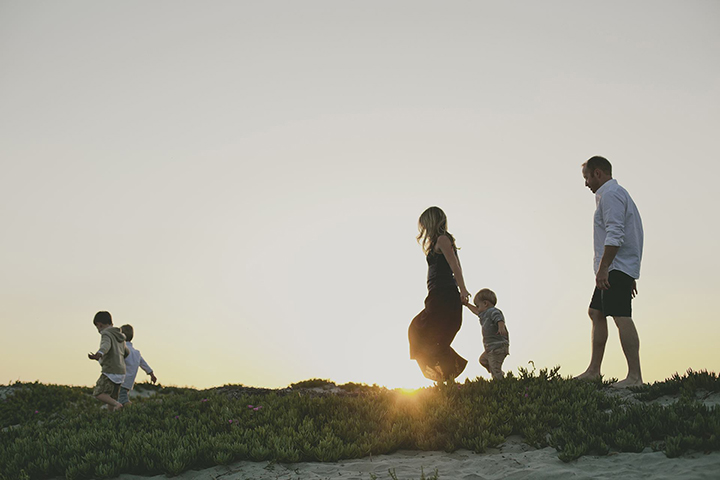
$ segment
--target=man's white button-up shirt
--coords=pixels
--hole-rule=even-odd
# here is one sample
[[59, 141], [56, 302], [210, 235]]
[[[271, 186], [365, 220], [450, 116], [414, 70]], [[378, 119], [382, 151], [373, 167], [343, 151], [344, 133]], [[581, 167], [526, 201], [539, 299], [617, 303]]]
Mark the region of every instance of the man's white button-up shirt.
[[617, 183], [616, 179], [611, 179], [601, 186], [596, 193], [596, 210], [594, 216], [594, 270], [597, 274], [604, 251], [604, 246], [613, 246], [620, 247], [615, 257], [608, 270], [619, 270], [635, 279], [639, 279], [644, 237], [641, 218], [638, 209], [627, 191]]

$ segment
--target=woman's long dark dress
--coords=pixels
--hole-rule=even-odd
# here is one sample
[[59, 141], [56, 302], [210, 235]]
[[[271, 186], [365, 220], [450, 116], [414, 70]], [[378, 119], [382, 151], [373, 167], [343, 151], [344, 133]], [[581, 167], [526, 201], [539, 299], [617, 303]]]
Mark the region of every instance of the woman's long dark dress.
[[467, 363], [450, 345], [462, 324], [462, 304], [457, 284], [451, 269], [444, 255], [431, 250], [427, 256], [428, 270], [428, 295], [425, 301], [425, 308], [412, 320], [408, 332], [410, 347], [410, 358], [416, 360], [424, 376], [435, 381], [444, 381], [456, 378], [464, 369]]

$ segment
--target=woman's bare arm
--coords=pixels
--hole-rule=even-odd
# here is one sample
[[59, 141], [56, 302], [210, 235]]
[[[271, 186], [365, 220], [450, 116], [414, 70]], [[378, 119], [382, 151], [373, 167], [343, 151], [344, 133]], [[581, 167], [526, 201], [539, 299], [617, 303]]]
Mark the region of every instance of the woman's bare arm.
[[466, 288], [462, 272], [462, 270], [449, 238], [442, 234], [437, 241], [436, 246], [444, 256], [450, 267], [460, 290], [461, 300], [462, 298], [464, 304], [468, 299], [470, 295]]

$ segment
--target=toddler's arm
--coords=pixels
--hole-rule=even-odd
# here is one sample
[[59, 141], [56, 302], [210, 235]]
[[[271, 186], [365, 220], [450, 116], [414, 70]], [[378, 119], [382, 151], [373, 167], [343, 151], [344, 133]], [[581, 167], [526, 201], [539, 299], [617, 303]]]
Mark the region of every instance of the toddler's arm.
[[470, 303], [465, 303], [464, 305], [472, 311], [475, 315], [479, 315], [479, 312], [476, 306]]
[[497, 324], [498, 328], [498, 332], [501, 336], [508, 337], [508, 332], [506, 328], [505, 323], [504, 321], [499, 321]]
[[497, 326], [498, 330], [498, 334], [502, 336], [508, 337], [508, 333], [505, 324], [504, 316], [501, 311], [496, 309], [492, 314], [492, 320]]

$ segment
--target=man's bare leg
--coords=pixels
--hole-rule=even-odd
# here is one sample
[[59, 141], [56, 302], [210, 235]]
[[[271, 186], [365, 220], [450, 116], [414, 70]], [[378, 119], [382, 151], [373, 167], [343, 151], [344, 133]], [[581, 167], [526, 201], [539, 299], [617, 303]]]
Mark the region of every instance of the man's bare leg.
[[628, 365], [628, 373], [627, 378], [612, 385], [618, 388], [643, 385], [639, 355], [639, 337], [633, 321], [631, 317], [613, 317], [618, 328], [621, 343]]
[[575, 379], [587, 380], [596, 378], [601, 375], [601, 366], [608, 337], [607, 317], [599, 310], [591, 308], [587, 310], [592, 322], [592, 336], [591, 345], [592, 351], [590, 364], [585, 372], [575, 377]]

